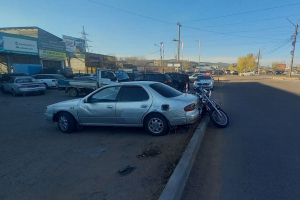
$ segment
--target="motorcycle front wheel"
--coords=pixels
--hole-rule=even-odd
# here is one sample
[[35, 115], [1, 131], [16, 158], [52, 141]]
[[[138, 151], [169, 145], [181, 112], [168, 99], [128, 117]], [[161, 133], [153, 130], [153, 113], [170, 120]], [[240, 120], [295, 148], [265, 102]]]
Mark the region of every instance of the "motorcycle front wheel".
[[221, 113], [221, 115], [215, 110], [211, 110], [209, 113], [210, 118], [213, 124], [217, 126], [217, 127], [224, 128], [228, 126], [229, 122], [229, 118], [227, 114], [221, 109], [217, 110]]

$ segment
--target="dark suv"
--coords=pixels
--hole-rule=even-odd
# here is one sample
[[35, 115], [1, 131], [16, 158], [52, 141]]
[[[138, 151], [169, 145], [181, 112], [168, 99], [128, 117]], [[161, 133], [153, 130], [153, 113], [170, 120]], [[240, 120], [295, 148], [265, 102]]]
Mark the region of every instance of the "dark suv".
[[187, 74], [175, 73], [166, 73], [172, 78], [173, 82], [173, 87], [178, 90], [181, 91], [185, 91], [186, 83], [189, 83], [189, 76]]
[[146, 74], [142, 74], [141, 76], [141, 80], [144, 81], [151, 81], [160, 82], [170, 86], [173, 87], [173, 83], [172, 79], [168, 74], [156, 73], [148, 73]]

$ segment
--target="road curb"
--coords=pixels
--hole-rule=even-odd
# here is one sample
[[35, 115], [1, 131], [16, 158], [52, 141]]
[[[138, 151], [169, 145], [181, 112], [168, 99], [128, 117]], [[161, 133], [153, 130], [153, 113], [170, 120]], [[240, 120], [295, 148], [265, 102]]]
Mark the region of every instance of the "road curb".
[[272, 79], [281, 80], [299, 80], [299, 78], [295, 78], [281, 77], [272, 77]]
[[207, 125], [209, 121], [209, 118], [206, 114], [202, 119], [188, 145], [179, 162], [174, 171], [167, 184], [160, 197], [159, 196], [159, 200], [180, 200], [187, 181], [194, 162], [196, 156], [200, 147]]

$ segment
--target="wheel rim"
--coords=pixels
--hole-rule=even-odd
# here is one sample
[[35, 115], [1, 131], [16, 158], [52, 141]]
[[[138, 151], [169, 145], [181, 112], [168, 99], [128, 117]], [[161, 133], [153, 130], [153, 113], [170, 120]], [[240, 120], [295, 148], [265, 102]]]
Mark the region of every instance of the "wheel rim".
[[68, 127], [68, 121], [66, 117], [64, 116], [60, 116], [59, 121], [59, 125], [62, 130], [66, 131]]
[[148, 127], [151, 132], [156, 133], [161, 133], [164, 127], [164, 124], [162, 120], [158, 118], [151, 118], [148, 123]]
[[218, 124], [222, 125], [226, 125], [228, 121], [226, 114], [220, 110], [218, 111], [221, 113], [221, 117], [219, 114], [215, 109], [212, 113], [213, 120], [214, 119]]
[[71, 90], [70, 93], [70, 95], [74, 97], [75, 96], [77, 96], [77, 92], [75, 90]]

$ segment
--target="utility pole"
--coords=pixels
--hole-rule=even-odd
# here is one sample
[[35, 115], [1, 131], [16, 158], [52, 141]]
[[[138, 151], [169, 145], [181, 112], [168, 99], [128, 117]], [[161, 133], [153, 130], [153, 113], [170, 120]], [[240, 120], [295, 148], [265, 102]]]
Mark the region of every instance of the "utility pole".
[[298, 21], [295, 27], [294, 40], [292, 44], [293, 45], [293, 49], [291, 53], [292, 54], [291, 63], [289, 74], [289, 77], [291, 77], [292, 70], [293, 66], [293, 61], [294, 57], [295, 47], [297, 35], [298, 24], [299, 20]]
[[199, 40], [197, 40], [199, 47], [199, 71], [201, 71], [200, 67], [200, 63], [201, 51], [201, 41]]
[[179, 22], [177, 23], [178, 27], [178, 41], [177, 39], [178, 44], [177, 49], [178, 47], [177, 59], [178, 63], [180, 59], [180, 28], [181, 26]]
[[260, 75], [260, 66], [259, 61], [261, 54], [261, 50], [259, 48], [258, 61], [257, 65], [258, 71], [258, 75]]
[[162, 41], [160, 44], [162, 48], [162, 53], [163, 67], [163, 74], [164, 72], [164, 43]]

